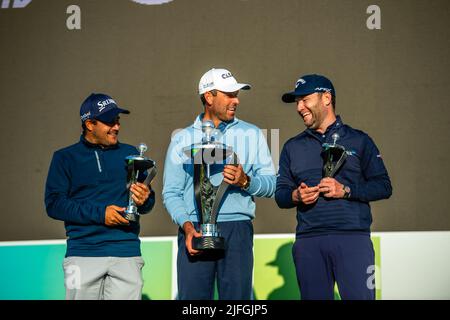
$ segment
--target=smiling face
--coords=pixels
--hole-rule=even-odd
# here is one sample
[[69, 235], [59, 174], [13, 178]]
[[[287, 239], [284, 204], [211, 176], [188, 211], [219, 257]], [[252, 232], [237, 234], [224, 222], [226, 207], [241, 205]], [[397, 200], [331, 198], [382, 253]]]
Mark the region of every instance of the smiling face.
[[235, 116], [236, 110], [239, 103], [238, 95], [239, 91], [231, 92], [229, 93], [216, 90], [216, 95], [214, 96], [212, 92], [206, 92], [204, 96], [206, 102], [205, 107], [205, 112], [204, 119], [213, 121], [216, 127], [223, 121], [227, 122], [233, 120]]
[[85, 139], [92, 143], [100, 145], [105, 147], [110, 146], [117, 144], [120, 127], [119, 117], [115, 117], [117, 118], [111, 123], [105, 123], [98, 120], [88, 120], [85, 122], [86, 130]]
[[312, 93], [312, 94], [296, 97], [297, 111], [302, 118], [306, 127], [312, 130], [315, 130], [323, 133], [330, 124], [334, 122], [335, 118], [334, 112], [331, 105], [331, 95], [327, 93]]

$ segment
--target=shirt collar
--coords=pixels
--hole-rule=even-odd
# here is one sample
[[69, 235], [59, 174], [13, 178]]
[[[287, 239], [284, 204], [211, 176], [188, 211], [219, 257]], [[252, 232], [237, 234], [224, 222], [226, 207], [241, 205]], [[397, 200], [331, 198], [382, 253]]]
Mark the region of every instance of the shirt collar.
[[[224, 133], [228, 128], [236, 124], [239, 120], [239, 119], [235, 117], [234, 119], [228, 122], [223, 121], [221, 122], [220, 123], [217, 128], [220, 132]], [[194, 124], [194, 127], [200, 129], [201, 129], [202, 125], [202, 122], [204, 117], [204, 113], [201, 113], [197, 118]]]
[[84, 135], [81, 135], [80, 138], [80, 142], [81, 142], [88, 147], [93, 148], [104, 150], [106, 150], [118, 148], [119, 142], [118, 142], [114, 145], [106, 146], [102, 146], [98, 144], [94, 144], [90, 142], [86, 139]]
[[314, 136], [319, 137], [321, 140], [329, 136], [331, 132], [333, 132], [341, 128], [343, 125], [341, 118], [338, 114], [336, 117], [336, 119], [332, 124], [328, 126], [325, 132], [325, 133], [322, 134], [315, 130], [307, 129], [305, 130]]

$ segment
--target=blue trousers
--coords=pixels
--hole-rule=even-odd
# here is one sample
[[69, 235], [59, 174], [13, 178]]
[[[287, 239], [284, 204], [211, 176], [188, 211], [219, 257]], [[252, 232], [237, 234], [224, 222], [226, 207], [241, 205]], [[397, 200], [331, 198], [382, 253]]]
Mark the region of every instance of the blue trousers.
[[373, 279], [374, 267], [374, 249], [369, 235], [350, 233], [346, 234], [329, 234], [298, 238], [295, 242], [293, 248], [293, 254], [298, 282], [302, 299], [309, 300], [330, 300], [334, 299], [334, 288], [336, 282], [342, 299], [359, 300], [375, 300], [375, 288]]
[[[188, 254], [185, 244], [185, 237], [184, 232], [180, 229], [178, 235], [177, 274], [178, 280], [178, 299], [183, 300], [212, 300], [214, 297], [215, 282], [217, 281], [217, 289], [220, 300], [251, 300], [252, 290], [253, 250], [253, 226], [251, 220], [244, 221], [222, 222], [217, 224], [221, 235], [225, 240], [226, 249], [218, 253], [205, 253], [193, 257]], [[198, 224], [194, 224], [197, 229], [198, 231]]]

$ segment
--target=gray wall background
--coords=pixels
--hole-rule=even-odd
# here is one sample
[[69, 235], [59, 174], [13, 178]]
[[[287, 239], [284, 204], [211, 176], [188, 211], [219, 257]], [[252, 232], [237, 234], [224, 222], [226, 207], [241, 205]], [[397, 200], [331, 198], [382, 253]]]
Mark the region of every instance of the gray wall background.
[[[99, 1], [34, 0], [23, 9], [0, 9], [0, 105], [3, 120], [0, 129], [0, 192], [2, 203], [2, 222], [0, 226], [0, 240], [52, 239], [65, 237], [63, 223], [49, 218], [46, 214], [43, 201], [46, 176], [53, 151], [78, 141], [80, 132], [79, 105], [90, 92], [104, 92], [113, 96], [119, 104], [131, 109], [132, 114], [122, 117], [121, 141], [134, 144], [144, 141], [151, 147], [148, 155], [157, 161], [160, 170], [153, 187], [157, 192], [157, 204], [152, 213], [142, 219], [141, 236], [175, 235], [177, 229], [162, 205], [161, 193], [164, 158], [172, 131], [189, 125], [202, 109], [196, 91], [199, 78], [210, 67], [224, 67], [231, 70], [239, 81], [251, 83], [254, 89], [242, 93], [237, 116], [266, 129], [280, 129], [280, 148], [286, 140], [305, 128], [293, 105], [282, 104], [280, 94], [292, 89], [300, 74], [321, 73], [332, 79], [337, 92], [337, 111], [346, 123], [370, 133], [381, 151], [393, 183], [394, 193], [391, 199], [373, 203], [374, 231], [450, 230], [449, 205], [449, 109], [450, 2], [446, 0], [412, 1], [318, 0], [175, 0], [167, 4], [154, 6], [140, 5], [129, 0]], [[256, 233], [295, 232], [295, 210], [280, 210], [272, 199], [257, 199]], [[367, 7], [376, 3], [381, 9], [381, 30], [370, 30], [366, 27]], [[68, 30], [66, 7], [76, 3], [81, 9], [81, 30]]]

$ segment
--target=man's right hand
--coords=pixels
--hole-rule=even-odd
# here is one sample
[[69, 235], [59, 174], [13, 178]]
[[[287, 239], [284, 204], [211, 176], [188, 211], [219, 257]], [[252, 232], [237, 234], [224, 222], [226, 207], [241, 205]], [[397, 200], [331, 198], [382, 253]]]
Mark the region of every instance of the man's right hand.
[[199, 254], [202, 252], [192, 248], [192, 241], [193, 237], [201, 237], [201, 233], [197, 232], [192, 222], [188, 221], [183, 224], [183, 228], [185, 235], [186, 241], [185, 239], [185, 244], [188, 251], [191, 256], [194, 256]]
[[306, 205], [312, 204], [317, 201], [318, 198], [320, 194], [318, 186], [312, 187], [308, 187], [303, 181], [300, 186], [292, 192], [292, 201], [296, 204], [302, 203]]
[[123, 212], [127, 208], [121, 207], [119, 207], [115, 205], [111, 205], [107, 207], [106, 206], [105, 215], [105, 224], [108, 226], [112, 226], [110, 227], [121, 225], [129, 225], [130, 223], [129, 221], [122, 216], [119, 212]]

